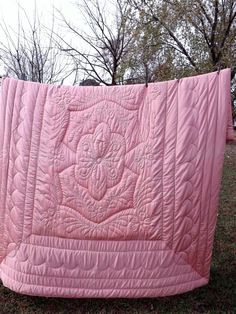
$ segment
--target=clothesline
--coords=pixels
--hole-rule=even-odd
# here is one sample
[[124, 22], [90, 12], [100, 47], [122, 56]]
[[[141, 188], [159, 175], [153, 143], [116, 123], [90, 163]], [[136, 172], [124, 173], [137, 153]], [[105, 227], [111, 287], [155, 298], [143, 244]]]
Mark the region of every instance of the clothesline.
[[[235, 76], [236, 72], [236, 66], [232, 66], [234, 67], [231, 67], [231, 80], [233, 80]], [[146, 72], [146, 75], [145, 86], [148, 87], [148, 72]], [[2, 79], [4, 79], [5, 76], [1, 76], [0, 74], [0, 85], [1, 87]], [[221, 67], [218, 67], [217, 72], [219, 73], [222, 69]]]

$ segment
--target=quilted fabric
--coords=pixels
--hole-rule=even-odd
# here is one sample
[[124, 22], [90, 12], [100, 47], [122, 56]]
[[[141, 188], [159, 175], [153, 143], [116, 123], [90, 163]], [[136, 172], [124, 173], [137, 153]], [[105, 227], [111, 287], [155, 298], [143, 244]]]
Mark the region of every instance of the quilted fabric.
[[0, 114], [0, 276], [5, 286], [17, 292], [32, 295], [68, 297], [150, 297], [170, 295], [184, 292], [208, 283], [220, 183], [226, 139], [232, 137], [230, 95], [230, 69], [184, 79], [150, 84], [147, 89], [144, 85], [102, 87], [78, 87], [54, 86], [5, 78], [2, 84]]

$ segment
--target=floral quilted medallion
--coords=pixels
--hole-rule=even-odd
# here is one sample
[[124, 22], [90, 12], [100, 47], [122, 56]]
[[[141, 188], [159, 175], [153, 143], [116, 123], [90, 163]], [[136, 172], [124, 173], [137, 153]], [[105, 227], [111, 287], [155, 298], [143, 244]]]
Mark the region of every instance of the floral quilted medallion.
[[[154, 156], [158, 153], [158, 149], [154, 143], [153, 130], [143, 132], [140, 116], [141, 105], [137, 106], [132, 95], [124, 93], [118, 100], [116, 93], [108, 99], [104, 96], [100, 87], [100, 94], [96, 95], [97, 100], [94, 104], [91, 92], [84, 95], [69, 93], [57, 89], [52, 91], [48, 103], [47, 117], [43, 120], [51, 124], [51, 133], [46, 135], [41, 144], [46, 146], [40, 152], [47, 151], [52, 152], [52, 158], [48, 157], [46, 164], [42, 163], [38, 169], [43, 169], [47, 176], [41, 177], [48, 182], [49, 189], [53, 187], [57, 196], [54, 200], [47, 198], [47, 183], [45, 182], [45, 192], [48, 205], [45, 210], [41, 210], [41, 220], [46, 233], [50, 233], [65, 237], [82, 238], [118, 238], [131, 239], [138, 236], [144, 239], [160, 238], [160, 230], [154, 229], [161, 219], [160, 193], [158, 189], [160, 185], [155, 178], [156, 165]], [[54, 177], [50, 178], [50, 171], [54, 172]], [[36, 203], [40, 206], [41, 202], [36, 199]], [[49, 122], [52, 116], [54, 121]]]

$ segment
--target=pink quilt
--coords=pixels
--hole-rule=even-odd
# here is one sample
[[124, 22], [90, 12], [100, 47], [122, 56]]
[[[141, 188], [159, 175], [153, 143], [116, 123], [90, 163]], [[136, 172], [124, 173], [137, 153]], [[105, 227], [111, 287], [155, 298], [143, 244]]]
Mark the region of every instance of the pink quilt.
[[105, 87], [60, 87], [5, 78], [2, 84], [0, 111], [0, 277], [4, 285], [17, 292], [30, 295], [69, 297], [151, 297], [171, 295], [188, 291], [208, 283], [217, 211], [217, 207], [226, 138], [232, 137], [230, 95], [230, 69], [183, 79], [151, 84], [147, 87], [140, 85]]

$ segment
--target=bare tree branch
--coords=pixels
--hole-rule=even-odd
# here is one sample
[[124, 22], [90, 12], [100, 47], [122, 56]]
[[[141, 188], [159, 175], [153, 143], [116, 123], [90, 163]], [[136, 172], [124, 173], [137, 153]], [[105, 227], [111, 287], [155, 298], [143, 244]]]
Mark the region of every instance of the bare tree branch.
[[[18, 23], [16, 31], [6, 24], [4, 20], [0, 23], [0, 27], [5, 35], [5, 41], [3, 38], [0, 42], [0, 60], [4, 67], [7, 74], [14, 76], [20, 79], [28, 80], [47, 83], [55, 83], [61, 81], [63, 76], [67, 76], [71, 71], [68, 66], [68, 63], [64, 56], [62, 60], [62, 52], [54, 45], [54, 36], [55, 32], [54, 27], [54, 14], [53, 14], [51, 27], [47, 33], [46, 28], [41, 24], [36, 5], [35, 4], [32, 22], [24, 8], [18, 5]], [[27, 23], [22, 23], [24, 19]]]
[[76, 40], [73, 42], [73, 46], [70, 41], [64, 38], [58, 37], [58, 45], [63, 52], [66, 52], [73, 58], [79, 69], [94, 79], [103, 84], [110, 85], [118, 84], [121, 79], [119, 71], [124, 58], [128, 52], [134, 36], [130, 30], [131, 26], [131, 21], [128, 16], [130, 7], [124, 0], [115, 0], [114, 3], [116, 7], [116, 14], [114, 18], [111, 15], [109, 21], [106, 20], [106, 15], [101, 3], [97, 0], [92, 0], [88, 2], [85, 0], [81, 0], [77, 5], [87, 24], [89, 30], [85, 32], [69, 22], [63, 14], [59, 11], [59, 16], [63, 21], [65, 26], [75, 38], [85, 46], [84, 51], [75, 44]]

